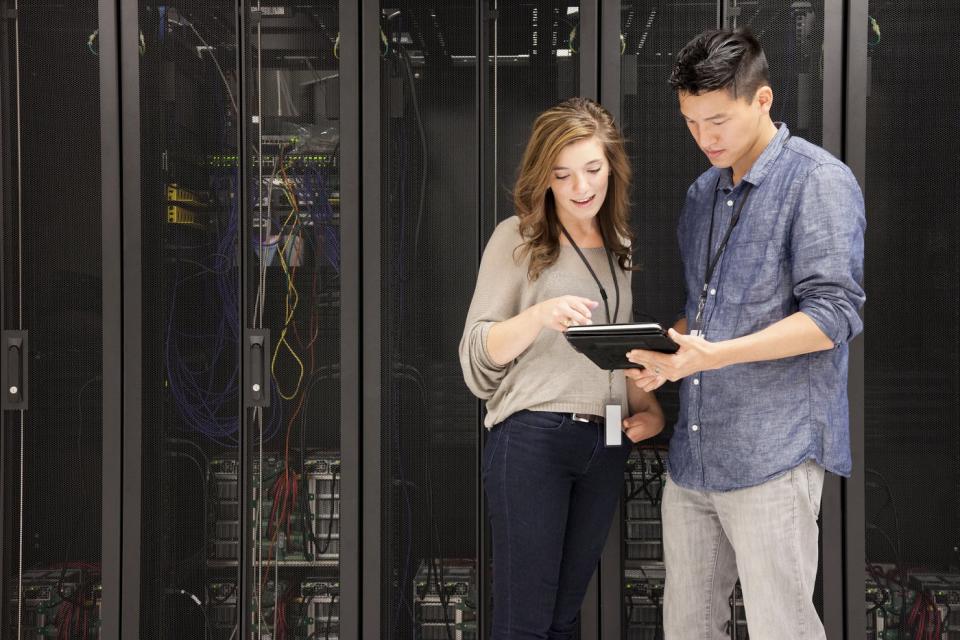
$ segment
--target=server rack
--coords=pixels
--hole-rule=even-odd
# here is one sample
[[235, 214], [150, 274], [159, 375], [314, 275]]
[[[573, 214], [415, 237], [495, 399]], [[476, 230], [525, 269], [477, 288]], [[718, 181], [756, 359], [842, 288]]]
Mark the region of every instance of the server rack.
[[[858, 5], [867, 28], [858, 35], [852, 87], [859, 127], [852, 132], [852, 165], [864, 187], [868, 216], [866, 243], [867, 305], [865, 313], [861, 457], [862, 519], [855, 534], [863, 544], [868, 596], [866, 602], [868, 637], [881, 638], [916, 635], [944, 638], [960, 637], [955, 614], [956, 585], [960, 562], [957, 556], [958, 451], [957, 424], [960, 381], [957, 311], [960, 307], [956, 167], [951, 141], [958, 133], [957, 122], [923, 106], [924, 97], [937, 94], [957, 76], [957, 65], [943, 37], [960, 26], [960, 13], [952, 3], [927, 4], [930, 14], [911, 14], [892, 3], [871, 1]], [[945, 113], [957, 110], [956, 91], [948, 91], [938, 100]], [[904, 309], [912, 319], [899, 326]], [[850, 565], [850, 581], [856, 580], [856, 567]], [[904, 154], [886, 153], [890, 149], [904, 149]], [[909, 270], [894, 266], [909, 261]]]
[[2, 372], [3, 384], [0, 452], [2, 527], [0, 534], [0, 635], [53, 634], [69, 629], [77, 636], [98, 637], [114, 628], [118, 597], [117, 519], [119, 494], [113, 490], [120, 470], [103, 462], [117, 451], [119, 397], [106, 392], [120, 382], [116, 364], [119, 329], [116, 289], [104, 270], [117, 268], [116, 235], [118, 221], [115, 142], [118, 136], [111, 110], [116, 94], [110, 73], [117, 61], [108, 49], [101, 57], [99, 31], [115, 14], [94, 2], [82, 2], [70, 7], [48, 2], [6, 2], [2, 4], [0, 115], [2, 194], [0, 201], [0, 321], [3, 325]]
[[351, 3], [317, 1], [285, 3], [184, 2], [173, 5], [121, 3], [121, 70], [125, 87], [123, 112], [125, 212], [124, 300], [127, 323], [125, 366], [131, 372], [125, 408], [124, 581], [143, 588], [126, 596], [120, 623], [122, 637], [286, 638], [355, 636], [358, 626], [359, 449], [355, 426], [358, 414], [359, 214], [357, 10]]

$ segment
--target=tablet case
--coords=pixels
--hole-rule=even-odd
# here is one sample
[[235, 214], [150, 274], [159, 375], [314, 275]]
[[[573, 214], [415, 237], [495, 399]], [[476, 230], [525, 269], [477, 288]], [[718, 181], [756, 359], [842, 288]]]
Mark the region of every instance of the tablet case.
[[563, 333], [573, 348], [586, 356], [600, 368], [606, 370], [642, 368], [626, 359], [626, 353], [633, 349], [642, 349], [666, 353], [675, 353], [679, 347], [665, 332], [659, 324], [653, 323], [639, 324], [591, 325], [571, 327]]

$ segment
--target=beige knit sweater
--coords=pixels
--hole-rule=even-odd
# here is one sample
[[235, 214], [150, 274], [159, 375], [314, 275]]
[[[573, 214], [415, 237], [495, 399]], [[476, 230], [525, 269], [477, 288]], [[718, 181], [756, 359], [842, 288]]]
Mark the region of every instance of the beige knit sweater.
[[[487, 333], [493, 324], [506, 320], [535, 304], [562, 295], [582, 296], [601, 303], [592, 311], [594, 324], [607, 322], [598, 286], [572, 246], [561, 245], [558, 261], [532, 282], [527, 277], [528, 258], [524, 257], [520, 264], [514, 259], [514, 249], [523, 243], [519, 230], [519, 218], [513, 216], [498, 225], [484, 251], [474, 294], [459, 347], [459, 356], [466, 383], [475, 395], [486, 400], [487, 414], [484, 424], [489, 428], [522, 409], [561, 412], [579, 412], [604, 415], [605, 401], [609, 395], [609, 374], [572, 348], [561, 333], [544, 328], [528, 349], [513, 361], [503, 366], [496, 366], [486, 350]], [[616, 303], [615, 289], [605, 252], [601, 247], [582, 250], [607, 291], [610, 313], [614, 315]], [[615, 263], [620, 291], [620, 310], [615, 322], [630, 322], [632, 306], [631, 272], [621, 270]], [[623, 415], [627, 415], [625, 382], [622, 370], [613, 373], [612, 393], [621, 399]]]

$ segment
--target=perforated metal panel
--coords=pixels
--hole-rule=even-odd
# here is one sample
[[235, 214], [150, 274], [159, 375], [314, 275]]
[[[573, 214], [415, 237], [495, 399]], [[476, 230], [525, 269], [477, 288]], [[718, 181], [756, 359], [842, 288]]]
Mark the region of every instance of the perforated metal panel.
[[381, 133], [382, 147], [381, 209], [382, 461], [382, 581], [381, 638], [476, 638], [477, 488], [478, 404], [463, 384], [456, 353], [470, 292], [462, 285], [475, 279], [478, 219], [477, 202], [476, 8], [471, 2], [431, 3], [382, 4], [381, 25], [387, 41], [381, 52]]
[[[866, 560], [875, 567], [867, 577], [868, 637], [880, 637], [877, 628], [891, 630], [886, 633], [923, 634], [947, 613], [942, 605], [960, 597], [955, 585], [933, 595], [939, 612], [913, 624], [902, 622], [918, 599], [916, 573], [956, 575], [960, 570], [960, 431], [957, 424], [960, 411], [960, 245], [960, 175], [956, 147], [960, 125], [955, 115], [960, 107], [960, 94], [952, 88], [960, 77], [954, 44], [960, 23], [960, 10], [954, 2], [925, 3], [921, 12], [895, 2], [869, 1], [867, 103], [865, 191], [867, 218], [865, 279], [868, 300], [864, 311]], [[948, 638], [960, 637], [960, 629], [952, 619]]]
[[101, 583], [102, 415], [102, 291], [99, 61], [96, 54], [97, 2], [70, 3], [20, 1], [16, 15], [4, 14], [3, 156], [3, 329], [28, 331], [27, 411], [5, 411], [3, 418], [3, 514], [2, 637], [32, 638], [70, 632], [73, 637], [94, 638], [98, 632]]
[[[559, 0], [532, 2], [511, 2], [502, 0], [497, 3], [497, 19], [491, 29], [490, 53], [497, 52], [489, 67], [490, 85], [496, 92], [488, 97], [491, 107], [491, 125], [488, 129], [488, 144], [494, 147], [496, 155], [496, 189], [493, 212], [498, 222], [513, 215], [512, 189], [533, 122], [539, 113], [563, 100], [580, 94], [579, 70], [581, 38], [579, 1], [573, 0]], [[595, 47], [596, 43], [583, 43]]]
[[768, 60], [775, 103], [770, 115], [774, 120], [784, 122], [790, 127], [791, 133], [819, 145], [822, 139], [823, 105], [823, 76], [824, 0], [726, 0], [727, 5], [724, 14], [725, 27], [749, 27], [761, 43]]
[[236, 256], [240, 220], [236, 152], [236, 117], [231, 103], [236, 99], [236, 20], [233, 2], [202, 0], [170, 6], [140, 3], [140, 105], [143, 308], [143, 412], [140, 638], [227, 639], [238, 620], [236, 580], [239, 546], [223, 519], [242, 508], [236, 490], [224, 476], [224, 466], [237, 461], [240, 429], [238, 358], [240, 281]]
[[251, 306], [245, 314], [252, 327], [269, 329], [268, 376], [270, 407], [247, 413], [251, 516], [250, 566], [251, 601], [243, 605], [254, 638], [340, 638], [341, 490], [343, 477], [359, 470], [342, 468], [340, 451], [341, 273], [340, 113], [339, 6], [337, 0], [313, 0], [309, 2], [248, 2], [249, 26], [244, 38], [249, 54], [245, 70], [251, 148], [244, 151], [248, 175], [249, 204], [246, 291]]

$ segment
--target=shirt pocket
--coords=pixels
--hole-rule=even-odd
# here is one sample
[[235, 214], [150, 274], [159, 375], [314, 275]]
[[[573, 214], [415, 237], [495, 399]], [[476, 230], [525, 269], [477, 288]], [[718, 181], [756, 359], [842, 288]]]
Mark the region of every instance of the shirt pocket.
[[769, 301], [778, 290], [781, 278], [783, 257], [781, 244], [777, 241], [754, 241], [730, 245], [725, 252], [721, 286], [723, 295], [726, 300], [736, 303], [759, 303]]

